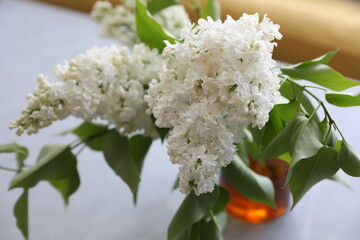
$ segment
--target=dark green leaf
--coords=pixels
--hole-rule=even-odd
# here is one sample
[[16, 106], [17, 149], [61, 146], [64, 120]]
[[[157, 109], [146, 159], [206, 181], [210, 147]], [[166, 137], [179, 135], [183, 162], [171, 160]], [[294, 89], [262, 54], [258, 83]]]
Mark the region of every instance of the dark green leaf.
[[283, 73], [295, 80], [300, 79], [307, 80], [330, 89], [336, 91], [342, 91], [352, 87], [360, 85], [360, 82], [353, 81], [348, 79], [338, 72], [332, 68], [326, 65], [319, 63], [312, 64], [304, 64], [296, 66], [289, 66], [281, 68], [282, 73]]
[[25, 188], [23, 192], [15, 204], [13, 211], [16, 219], [16, 224], [18, 228], [21, 232], [25, 239], [27, 240], [29, 239], [28, 232], [28, 189]]
[[179, 4], [179, 0], [150, 0], [152, 1], [148, 2], [147, 9], [148, 7], [149, 12], [153, 15], [168, 7]]
[[346, 142], [342, 142], [340, 150], [338, 155], [338, 159], [341, 169], [346, 173], [351, 176], [358, 177], [360, 177], [360, 160], [359, 156]]
[[156, 128], [157, 132], [159, 135], [163, 144], [164, 140], [168, 134], [168, 133], [170, 129], [168, 128], [161, 128], [157, 127], [155, 123], [156, 121], [155, 117], [152, 115], [151, 114], [151, 119], [154, 124], [155, 128]]
[[213, 214], [215, 215], [219, 213], [224, 210], [228, 203], [230, 199], [230, 193], [225, 189], [219, 186], [219, 197], [215, 205], [212, 210]]
[[139, 172], [140, 174], [141, 172], [143, 163], [147, 153], [151, 145], [152, 141], [152, 139], [148, 137], [141, 135], [136, 135], [132, 137], [131, 137], [128, 142], [129, 146], [129, 151], [131, 159], [136, 165]]
[[297, 115], [272, 141], [268, 144], [261, 154], [261, 158], [265, 159], [277, 157], [287, 152], [289, 149], [290, 140], [293, 134], [296, 129], [301, 127], [307, 119], [305, 116], [301, 115]]
[[141, 41], [147, 45], [151, 48], [156, 48], [161, 53], [165, 46], [164, 40], [166, 40], [173, 44], [175, 43], [175, 39], [167, 33], [166, 33], [162, 27], [151, 15], [147, 10], [146, 6], [139, 0], [136, 0], [136, 11], [135, 15], [136, 21], [136, 28], [137, 34]]
[[215, 205], [219, 197], [219, 191], [216, 187], [213, 192], [209, 193], [201, 194], [200, 196], [196, 196], [193, 191], [187, 196], [176, 213], [171, 222], [168, 228], [168, 240], [176, 239], [177, 236], [190, 228], [193, 224], [197, 222], [205, 216]]
[[66, 178], [70, 176], [76, 169], [76, 165], [77, 163], [76, 158], [71, 152], [69, 146], [65, 145], [47, 144], [49, 145], [44, 146], [40, 153], [36, 164], [26, 170], [21, 172], [15, 176], [12, 180], [10, 184], [10, 190], [17, 187], [28, 188], [34, 187], [40, 180], [58, 180]]
[[134, 199], [134, 203], [136, 203], [138, 185], [140, 181], [140, 174], [138, 166], [136, 162], [131, 157], [129, 150], [129, 142], [127, 137], [120, 136], [120, 135], [117, 131], [113, 130], [105, 135], [103, 147], [103, 151], [105, 159], [108, 164], [118, 176], [122, 178], [124, 182], [128, 185], [130, 189], [133, 194]]
[[279, 113], [282, 119], [286, 122], [290, 122], [292, 119], [296, 114], [298, 112], [300, 103], [299, 102], [295, 100], [291, 100], [288, 104], [286, 104], [278, 106], [279, 108]]
[[345, 93], [331, 92], [327, 92], [325, 95], [327, 102], [328, 102], [333, 105], [341, 107], [345, 107], [360, 106], [360, 92], [352, 93]]
[[289, 181], [289, 185], [293, 198], [293, 208], [311, 187], [322, 180], [333, 176], [337, 172], [339, 168], [337, 160], [337, 152], [335, 149], [325, 146], [324, 146], [314, 155], [308, 158], [302, 159], [293, 166], [291, 168], [292, 173], [291, 177]]
[[217, 0], [207, 0], [205, 6], [205, 7], [201, 12], [201, 18], [207, 19], [206, 18], [209, 16], [214, 20], [220, 19], [221, 17], [221, 7]]
[[222, 169], [227, 179], [238, 192], [251, 199], [258, 202], [263, 203], [272, 207], [276, 208], [274, 197], [274, 188], [272, 183], [270, 179], [264, 176], [260, 175], [256, 173], [247, 166], [244, 162], [237, 157], [225, 168]]
[[11, 144], [0, 145], [0, 153], [16, 153], [17, 162], [18, 166], [18, 169], [21, 169], [24, 165], [24, 161], [28, 156], [28, 151], [26, 147], [18, 145], [19, 144], [13, 143], [9, 143]]
[[77, 190], [80, 185], [80, 179], [78, 173], [76, 169], [69, 169], [69, 174], [71, 171], [71, 175], [70, 175], [66, 178], [55, 180], [49, 180], [50, 184], [60, 192], [64, 200], [66, 206], [68, 204], [70, 195], [72, 195]]
[[208, 222], [201, 224], [200, 235], [200, 240], [223, 240], [222, 233], [218, 226], [217, 225], [214, 219], [213, 219]]
[[101, 151], [102, 150], [102, 146], [105, 134], [109, 131], [106, 126], [89, 122], [84, 122], [84, 123], [72, 131], [72, 132], [85, 142], [90, 148], [97, 151]]

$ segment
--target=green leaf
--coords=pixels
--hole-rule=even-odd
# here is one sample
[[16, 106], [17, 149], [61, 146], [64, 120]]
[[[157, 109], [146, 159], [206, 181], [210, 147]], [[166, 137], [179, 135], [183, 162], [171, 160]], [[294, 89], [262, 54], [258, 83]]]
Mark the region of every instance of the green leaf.
[[34, 187], [40, 180], [48, 180], [52, 186], [54, 186], [62, 195], [66, 204], [67, 204], [70, 196], [72, 194], [77, 190], [80, 184], [80, 181], [76, 166], [77, 162], [76, 157], [72, 153], [69, 146], [50, 144], [43, 147], [38, 157], [37, 162], [35, 165], [21, 172], [14, 177], [10, 184], [10, 189], [18, 187], [29, 188]]
[[168, 235], [167, 239], [170, 240], [177, 239], [176, 237], [186, 231], [195, 223], [202, 219], [209, 211], [211, 209], [215, 206], [219, 197], [219, 191], [217, 187], [216, 187], [213, 192], [209, 193], [205, 193], [198, 196], [195, 195], [193, 191], [187, 196], [176, 213], [171, 222], [168, 228]]
[[272, 183], [270, 179], [264, 176], [260, 175], [256, 173], [252, 170], [241, 160], [236, 156], [235, 159], [225, 168], [222, 169], [227, 179], [237, 191], [245, 196], [250, 199], [270, 206], [274, 208], [276, 207], [274, 196], [274, 188]]
[[277, 96], [273, 101], [273, 104], [276, 105], [288, 104], [289, 102], [289, 100], [281, 95]]
[[221, 7], [217, 0], [207, 0], [206, 3], [205, 7], [201, 12], [201, 18], [207, 19], [206, 18], [209, 16], [214, 20], [220, 19], [221, 17]]
[[299, 102], [295, 100], [291, 100], [288, 104], [284, 104], [277, 107], [279, 107], [279, 113], [282, 119], [286, 122], [290, 122], [294, 116], [295, 116], [299, 109]]
[[105, 159], [108, 164], [118, 176], [122, 178], [124, 182], [128, 185], [130, 189], [133, 194], [134, 199], [134, 203], [136, 203], [138, 185], [140, 181], [140, 173], [138, 165], [142, 159], [138, 159], [139, 162], [135, 162], [135, 161], [131, 156], [128, 138], [121, 136], [115, 129], [105, 135], [103, 147], [103, 151]]
[[289, 185], [293, 198], [293, 208], [311, 187], [322, 180], [333, 176], [337, 172], [339, 168], [337, 160], [337, 152], [335, 149], [325, 146], [318, 151], [318, 153], [308, 158], [302, 159], [295, 164], [295, 165], [291, 167], [292, 173], [291, 177], [289, 181]]
[[319, 128], [315, 122], [303, 116], [298, 116], [297, 119], [299, 119], [299, 124], [294, 127], [290, 136], [289, 143], [289, 151], [292, 157], [292, 161], [291, 164], [292, 166], [297, 163], [300, 159], [307, 158], [316, 154], [323, 145], [321, 142], [321, 133]]
[[333, 57], [334, 57], [338, 50], [334, 51], [331, 51], [319, 57], [312, 60], [306, 61], [302, 63], [297, 64], [297, 66], [305, 65], [310, 64], [328, 64]]
[[71, 132], [76, 135], [85, 142], [87, 146], [88, 146], [93, 150], [97, 151], [101, 151], [102, 150], [102, 146], [105, 134], [109, 131], [107, 127], [107, 126], [96, 124], [89, 122], [85, 122]]
[[348, 181], [340, 172], [339, 170], [334, 176], [327, 178], [330, 180], [335, 181], [341, 184], [351, 190], [352, 190], [351, 184]]
[[24, 161], [28, 156], [28, 151], [26, 147], [18, 145], [17, 143], [9, 143], [11, 144], [0, 145], [0, 153], [16, 153], [17, 162], [18, 166], [18, 169], [21, 169], [23, 166], [24, 168]]
[[343, 141], [338, 155], [338, 161], [342, 170], [346, 173], [351, 176], [358, 177], [360, 177], [360, 160], [359, 156], [347, 143]]
[[50, 184], [59, 191], [63, 198], [66, 206], [69, 202], [69, 197], [77, 190], [80, 185], [80, 178], [76, 169], [72, 169], [72, 170], [69, 169], [70, 172], [71, 170], [71, 175], [70, 175], [66, 178], [61, 179], [57, 180], [49, 180]]
[[162, 142], [163, 143], [170, 130], [169, 128], [161, 128], [157, 127], [155, 123], [156, 121], [155, 117], [152, 115], [151, 114], [151, 119], [156, 129], [156, 130], [160, 137]]
[[325, 97], [328, 103], [329, 103], [336, 106], [343, 107], [347, 107], [360, 106], [360, 92], [352, 93], [346, 93], [330, 92], [326, 92]]
[[13, 211], [16, 219], [16, 224], [18, 228], [21, 232], [25, 239], [27, 240], [29, 239], [28, 230], [28, 189], [25, 188], [23, 192], [20, 196], [16, 203], [15, 203]]
[[214, 219], [213, 219], [208, 222], [201, 224], [200, 235], [200, 240], [223, 240], [222, 233], [218, 226], [217, 225]]
[[277, 157], [286, 153], [289, 149], [290, 140], [293, 134], [293, 133], [296, 129], [301, 127], [304, 122], [306, 122], [306, 117], [302, 115], [297, 115], [290, 123], [286, 125], [286, 126], [265, 148], [261, 154], [261, 158], [264, 159], [272, 158]]
[[338, 72], [332, 68], [326, 65], [319, 63], [312, 64], [301, 64], [297, 66], [289, 66], [281, 68], [282, 73], [285, 74], [291, 78], [296, 80], [300, 79], [307, 80], [335, 91], [342, 91], [352, 87], [360, 85], [360, 82], [353, 81], [348, 79]]
[[38, 157], [37, 163], [33, 166], [24, 171], [21, 172], [15, 176], [12, 180], [10, 184], [10, 190], [17, 187], [28, 188], [34, 187], [40, 180], [58, 180], [66, 178], [70, 176], [75, 171], [77, 162], [75, 156], [71, 152], [70, 148], [66, 145], [49, 144], [43, 147]]
[[[304, 93], [300, 86], [294, 85], [294, 91], [298, 102], [301, 103], [302, 109], [305, 110], [304, 113], [310, 116], [315, 110], [314, 106], [313, 105], [306, 94], [304, 94]], [[319, 121], [319, 119], [317, 113], [315, 113], [313, 117], [315, 121]]]
[[215, 205], [212, 209], [213, 214], [215, 215], [223, 211], [227, 205], [230, 200], [230, 193], [225, 189], [219, 186], [219, 197]]
[[152, 1], [148, 2], [147, 9], [148, 7], [149, 12], [153, 15], [168, 7], [179, 4], [179, 0], [150, 0]]
[[283, 96], [289, 100], [293, 100], [295, 97], [294, 89], [293, 88], [293, 84], [290, 83], [290, 82], [283, 80], [283, 82], [282, 82], [279, 90], [282, 96]]
[[141, 173], [143, 163], [152, 142], [152, 138], [141, 135], [135, 135], [129, 139], [129, 150], [130, 156], [132, 160], [136, 165], [138, 169], [139, 173]]
[[158, 49], [160, 53], [161, 53], [165, 46], [164, 40], [166, 40], [173, 44], [175, 43], [175, 39], [166, 32], [162, 27], [151, 15], [148, 11], [146, 7], [140, 0], [136, 0], [136, 10], [135, 14], [136, 22], [136, 28], [137, 34], [142, 42], [149, 46], [150, 48], [154, 48]]

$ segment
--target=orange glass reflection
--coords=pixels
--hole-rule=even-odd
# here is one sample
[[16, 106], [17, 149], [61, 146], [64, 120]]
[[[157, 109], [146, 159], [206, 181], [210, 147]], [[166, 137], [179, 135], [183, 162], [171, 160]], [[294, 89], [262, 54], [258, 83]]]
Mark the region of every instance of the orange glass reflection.
[[273, 183], [275, 191], [275, 199], [277, 207], [276, 210], [266, 205], [251, 200], [236, 191], [228, 181], [222, 175], [221, 180], [221, 185], [229, 191], [231, 195], [230, 201], [226, 209], [229, 213], [242, 220], [252, 223], [263, 223], [279, 217], [287, 211], [289, 205], [290, 195], [288, 187], [282, 188], [284, 186], [289, 165], [289, 164], [277, 158], [267, 159], [265, 166], [261, 165], [258, 161], [252, 161], [250, 164], [250, 168], [260, 174], [269, 177]]

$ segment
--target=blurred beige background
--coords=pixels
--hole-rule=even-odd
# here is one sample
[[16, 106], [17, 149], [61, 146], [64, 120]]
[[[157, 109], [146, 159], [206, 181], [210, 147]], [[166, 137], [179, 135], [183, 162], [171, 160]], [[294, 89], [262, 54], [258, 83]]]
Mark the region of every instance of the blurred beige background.
[[[253, 13], [257, 12], [261, 15], [267, 14], [274, 22], [281, 25], [281, 31], [284, 37], [279, 43], [278, 47], [274, 53], [274, 58], [283, 61], [294, 63], [317, 57], [328, 51], [339, 49], [340, 50], [330, 65], [345, 75], [356, 79], [360, 79], [360, 1], [342, 0], [219, 0], [222, 6], [222, 16], [230, 15], [234, 18], [238, 18], [244, 13]], [[75, 9], [80, 11], [89, 12], [94, 4], [95, 0], [40, 0], [47, 2]], [[120, 1], [117, 0], [108, 0], [116, 5]]]

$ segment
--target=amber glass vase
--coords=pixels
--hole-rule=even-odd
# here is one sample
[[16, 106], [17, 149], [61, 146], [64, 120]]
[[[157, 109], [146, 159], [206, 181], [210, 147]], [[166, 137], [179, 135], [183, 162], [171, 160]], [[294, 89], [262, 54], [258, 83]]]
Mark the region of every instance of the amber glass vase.
[[250, 168], [257, 173], [270, 178], [273, 183], [275, 191], [275, 199], [277, 208], [275, 209], [263, 204], [250, 200], [235, 190], [229, 181], [222, 175], [221, 180], [221, 185], [229, 191], [231, 196], [230, 200], [226, 208], [228, 212], [239, 219], [252, 223], [263, 223], [279, 217], [285, 213], [289, 207], [290, 195], [288, 187], [283, 187], [285, 183], [287, 172], [289, 168], [289, 164], [277, 158], [265, 160], [265, 166], [257, 161], [252, 160], [250, 164]]

